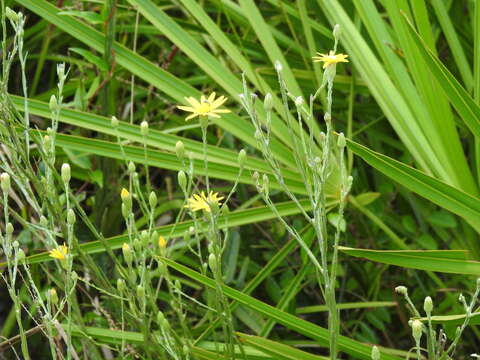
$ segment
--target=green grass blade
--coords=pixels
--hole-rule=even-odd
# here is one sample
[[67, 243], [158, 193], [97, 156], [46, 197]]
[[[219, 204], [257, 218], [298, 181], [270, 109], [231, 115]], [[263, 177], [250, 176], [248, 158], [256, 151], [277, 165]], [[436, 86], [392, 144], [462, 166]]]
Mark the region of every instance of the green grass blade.
[[402, 267], [436, 272], [462, 274], [480, 276], [480, 262], [462, 259], [458, 259], [458, 254], [449, 250], [441, 251], [411, 250], [385, 251], [379, 250], [359, 249], [344, 247], [339, 247], [340, 251], [351, 256], [363, 258], [378, 262]]

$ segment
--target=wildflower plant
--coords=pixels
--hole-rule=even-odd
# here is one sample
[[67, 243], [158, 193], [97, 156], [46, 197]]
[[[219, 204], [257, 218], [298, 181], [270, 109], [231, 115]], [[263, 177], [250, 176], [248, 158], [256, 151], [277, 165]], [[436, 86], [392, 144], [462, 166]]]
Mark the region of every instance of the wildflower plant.
[[[343, 133], [335, 135], [332, 117], [333, 85], [337, 63], [348, 62], [345, 55], [336, 53], [340, 33], [338, 25], [334, 28], [335, 48], [327, 55], [314, 57], [314, 61], [324, 61], [324, 70], [322, 83], [306, 104], [303, 98], [289, 91], [283, 78], [281, 63], [277, 62], [275, 66], [278, 78], [282, 102], [291, 136], [292, 151], [298, 171], [305, 186], [310, 202], [308, 207], [303, 206], [297, 196], [291, 192], [285, 184], [280, 165], [273, 155], [270, 146], [272, 104], [271, 95], [267, 95], [264, 100], [266, 116], [266, 123], [261, 122], [256, 110], [257, 95], [249, 91], [245, 77], [243, 79], [244, 90], [240, 97], [241, 103], [248, 114], [255, 128], [255, 136], [263, 156], [268, 163], [277, 183], [281, 185], [285, 193], [296, 203], [307, 222], [314, 228], [317, 240], [317, 247], [309, 247], [295, 228], [288, 223], [279, 213], [270, 197], [268, 176], [255, 173], [254, 177], [258, 191], [289, 232], [297, 241], [315, 267], [318, 283], [329, 312], [328, 319], [330, 360], [337, 359], [339, 327], [340, 321], [335, 294], [335, 290], [338, 262], [338, 249], [341, 233], [341, 225], [344, 221], [344, 211], [353, 178], [347, 175], [344, 157], [346, 142]], [[333, 233], [329, 232], [327, 212], [331, 206], [328, 202], [326, 186], [332, 175], [339, 173], [339, 189], [338, 196], [334, 201], [337, 207], [338, 218]], [[327, 90], [327, 106], [323, 117], [326, 130], [318, 139], [314, 135], [314, 128], [316, 119], [314, 115], [314, 103], [323, 88]]]

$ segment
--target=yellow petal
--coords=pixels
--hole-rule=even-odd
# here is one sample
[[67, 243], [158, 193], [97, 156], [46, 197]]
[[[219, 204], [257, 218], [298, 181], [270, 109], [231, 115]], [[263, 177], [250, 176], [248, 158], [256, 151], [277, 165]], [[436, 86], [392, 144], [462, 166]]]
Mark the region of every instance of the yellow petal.
[[196, 113], [194, 113], [185, 118], [185, 121], [187, 121], [199, 115]]
[[195, 98], [191, 97], [185, 97], [185, 100], [189, 103], [195, 108], [200, 106], [201, 105]]
[[195, 109], [193, 107], [185, 106], [177, 106], [178, 109], [189, 112], [195, 112]]
[[208, 102], [210, 103], [214, 103], [213, 102], [215, 98], [216, 93], [214, 92], [212, 92], [208, 98]]

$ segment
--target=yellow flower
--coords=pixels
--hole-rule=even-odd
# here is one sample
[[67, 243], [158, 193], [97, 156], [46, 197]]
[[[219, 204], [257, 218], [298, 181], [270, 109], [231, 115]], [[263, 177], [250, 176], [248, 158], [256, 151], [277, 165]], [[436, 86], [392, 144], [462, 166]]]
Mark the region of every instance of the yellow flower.
[[57, 248], [50, 251], [49, 252], [49, 256], [51, 257], [62, 261], [65, 260], [68, 253], [68, 247], [64, 244], [57, 247]]
[[220, 201], [225, 198], [222, 196], [218, 196], [218, 193], [214, 193], [211, 190], [207, 197], [203, 191], [199, 194], [195, 194], [187, 200], [188, 204], [184, 206], [193, 211], [204, 210], [207, 212], [211, 212], [211, 205], [221, 205]]
[[167, 244], [167, 243], [166, 239], [162, 236], [160, 236], [158, 240], [158, 242], [160, 249], [165, 249]]
[[313, 59], [314, 62], [324, 62], [323, 69], [324, 67], [324, 69], [330, 65], [339, 63], [340, 62], [350, 62], [346, 59], [349, 55], [341, 54], [336, 54], [332, 51], [331, 51], [327, 54], [317, 53], [317, 56], [314, 56]]
[[129, 192], [126, 188], [122, 188], [121, 192], [120, 196], [121, 194], [121, 199], [124, 201], [128, 199], [130, 197], [130, 193]]
[[177, 106], [178, 109], [192, 113], [184, 119], [187, 121], [197, 116], [202, 117], [202, 116], [207, 117], [207, 116], [216, 118], [220, 118], [220, 113], [228, 113], [231, 111], [227, 109], [217, 109], [227, 101], [227, 97], [221, 96], [215, 99], [216, 93], [214, 92], [207, 98], [203, 95], [201, 96], [200, 101], [192, 97], [185, 97], [185, 100], [192, 106]]

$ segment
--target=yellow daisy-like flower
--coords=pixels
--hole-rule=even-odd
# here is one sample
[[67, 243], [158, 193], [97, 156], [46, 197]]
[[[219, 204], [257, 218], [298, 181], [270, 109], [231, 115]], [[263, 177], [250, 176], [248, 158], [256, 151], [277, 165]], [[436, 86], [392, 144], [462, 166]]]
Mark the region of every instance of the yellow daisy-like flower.
[[349, 55], [341, 54], [336, 54], [332, 51], [331, 51], [327, 54], [317, 53], [317, 56], [314, 56], [313, 59], [314, 62], [324, 62], [323, 68], [325, 69], [326, 68], [330, 65], [335, 64], [342, 62], [347, 63], [345, 62], [350, 62], [346, 59]]
[[68, 253], [68, 247], [64, 244], [57, 247], [57, 248], [50, 251], [49, 252], [49, 256], [51, 257], [62, 261], [65, 260]]
[[197, 116], [201, 117], [206, 116], [204, 117], [210, 116], [208, 117], [220, 118], [220, 113], [228, 113], [231, 111], [227, 109], [219, 109], [227, 100], [228, 98], [221, 96], [215, 99], [216, 93], [214, 92], [207, 98], [203, 95], [201, 96], [200, 101], [192, 97], [185, 97], [186, 101], [192, 106], [177, 106], [178, 109], [192, 113], [191, 115], [187, 116], [185, 120], [187, 121]]
[[221, 205], [220, 201], [225, 198], [222, 196], [218, 196], [218, 193], [214, 193], [211, 190], [207, 197], [203, 191], [199, 194], [195, 194], [187, 200], [188, 204], [184, 207], [194, 211], [204, 210], [207, 212], [211, 212], [211, 205]]

